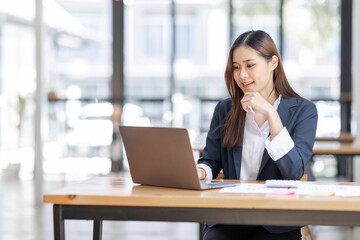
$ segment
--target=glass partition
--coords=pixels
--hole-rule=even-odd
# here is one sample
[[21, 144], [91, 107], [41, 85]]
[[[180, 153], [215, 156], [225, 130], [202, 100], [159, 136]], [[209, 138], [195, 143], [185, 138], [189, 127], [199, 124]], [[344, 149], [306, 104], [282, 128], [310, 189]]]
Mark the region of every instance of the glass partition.
[[271, 36], [278, 48], [280, 48], [280, 30], [281, 18], [280, 13], [281, 1], [279, 0], [265, 1], [267, 0], [232, 0], [233, 13], [232, 22], [233, 30], [233, 34], [232, 39], [235, 40], [237, 36], [244, 32], [251, 30], [262, 30], [267, 32]]
[[[52, 174], [69, 171], [73, 174], [85, 174], [108, 173], [111, 168], [111, 147], [114, 127], [111, 118], [114, 112], [111, 98], [112, 54], [111, 1], [94, 1], [58, 0], [56, 1], [47, 1], [44, 10], [45, 19], [49, 19], [49, 31], [46, 37], [51, 44], [46, 60], [50, 61], [46, 70], [48, 74], [48, 81], [45, 86], [48, 93], [49, 133], [44, 146], [44, 172]], [[71, 166], [71, 164], [84, 166], [76, 168]]]
[[149, 99], [168, 98], [170, 93], [169, 90], [169, 82], [172, 39], [171, 18], [171, 4], [170, 0], [152, 0], [148, 1], [124, 1], [125, 18], [124, 40], [124, 75], [125, 97], [131, 99]]
[[[283, 57], [284, 67], [288, 78], [295, 90], [303, 97], [314, 100], [337, 100], [340, 96], [340, 43], [341, 39], [340, 30], [340, 12], [341, 0], [307, 1], [286, 0], [284, 3], [284, 46]], [[317, 103], [319, 118], [317, 136], [337, 136], [340, 132], [340, 104], [332, 101], [322, 101]]]
[[33, 0], [16, 0], [8, 2], [4, 1], [0, 3], [0, 130], [0, 169], [3, 178], [17, 178], [19, 174], [23, 177], [31, 177], [34, 159], [34, 117], [36, 80], [35, 57], [35, 37], [33, 23], [35, 12]]

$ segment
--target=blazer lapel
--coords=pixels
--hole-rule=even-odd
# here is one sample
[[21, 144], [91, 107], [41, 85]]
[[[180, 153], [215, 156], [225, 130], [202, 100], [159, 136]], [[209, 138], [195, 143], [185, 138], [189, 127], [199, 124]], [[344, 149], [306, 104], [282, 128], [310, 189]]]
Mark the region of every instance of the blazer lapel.
[[235, 168], [236, 175], [237, 179], [240, 179], [241, 164], [242, 154], [242, 146], [238, 146], [240, 147], [233, 147], [232, 151], [234, 164]]
[[297, 106], [297, 104], [296, 99], [290, 99], [282, 98], [279, 105], [277, 110], [283, 125], [283, 126], [287, 126], [288, 125], [288, 121], [291, 119], [294, 113], [294, 111], [293, 107]]
[[[296, 100], [297, 99], [292, 99], [282, 98], [279, 105], [277, 110], [283, 126], [287, 126], [288, 121], [291, 119], [294, 113], [293, 107], [297, 105]], [[270, 157], [266, 149], [265, 148], [262, 159], [257, 178], [258, 178], [263, 169]], [[270, 132], [269, 135], [270, 137]]]
[[259, 178], [260, 174], [267, 162], [270, 158], [268, 153], [266, 149], [265, 148], [263, 155], [261, 163], [257, 177], [257, 179]]

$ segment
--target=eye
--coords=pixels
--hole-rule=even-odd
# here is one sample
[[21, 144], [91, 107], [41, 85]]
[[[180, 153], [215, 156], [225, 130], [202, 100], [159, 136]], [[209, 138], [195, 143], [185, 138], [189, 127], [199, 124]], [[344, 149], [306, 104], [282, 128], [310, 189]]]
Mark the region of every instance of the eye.
[[239, 69], [239, 67], [237, 66], [232, 66], [232, 69], [235, 70]]
[[256, 65], [254, 64], [248, 64], [247, 67], [249, 68], [251, 68]]

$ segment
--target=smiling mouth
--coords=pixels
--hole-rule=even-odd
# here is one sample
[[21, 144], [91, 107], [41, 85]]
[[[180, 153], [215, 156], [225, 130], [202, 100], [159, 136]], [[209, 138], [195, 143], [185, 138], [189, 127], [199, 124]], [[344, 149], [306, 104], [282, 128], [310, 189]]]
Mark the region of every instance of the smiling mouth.
[[246, 87], [244, 88], [248, 87], [254, 83], [255, 82], [251, 82], [247, 83], [242, 83], [243, 87]]

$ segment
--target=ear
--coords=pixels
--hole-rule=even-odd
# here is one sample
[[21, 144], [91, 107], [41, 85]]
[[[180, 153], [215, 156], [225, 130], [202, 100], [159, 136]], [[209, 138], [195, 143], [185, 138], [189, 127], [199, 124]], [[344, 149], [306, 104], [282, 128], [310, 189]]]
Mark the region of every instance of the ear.
[[275, 55], [273, 55], [271, 61], [272, 70], [275, 70], [277, 68], [278, 64], [278, 57]]

